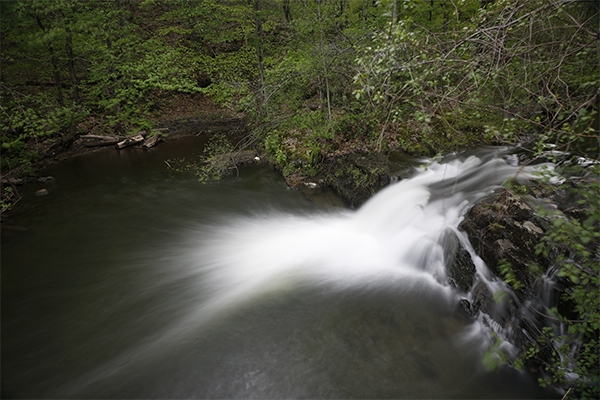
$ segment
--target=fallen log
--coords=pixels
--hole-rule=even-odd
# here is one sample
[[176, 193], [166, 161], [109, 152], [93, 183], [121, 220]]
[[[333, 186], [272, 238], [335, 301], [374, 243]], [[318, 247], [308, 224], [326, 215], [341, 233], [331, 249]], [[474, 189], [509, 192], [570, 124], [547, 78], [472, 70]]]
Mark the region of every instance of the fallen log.
[[162, 138], [160, 134], [156, 134], [154, 135], [149, 137], [144, 140], [142, 144], [142, 147], [146, 149], [154, 146], [159, 143], [158, 142], [162, 141]]
[[116, 147], [117, 149], [121, 149], [130, 146], [143, 142], [144, 140], [143, 132], [141, 132], [133, 136], [129, 137], [124, 140], [117, 143], [116, 142]]
[[97, 135], [90, 134], [86, 135], [80, 135], [79, 137], [82, 139], [88, 139], [107, 140], [123, 140], [123, 137], [111, 135]]

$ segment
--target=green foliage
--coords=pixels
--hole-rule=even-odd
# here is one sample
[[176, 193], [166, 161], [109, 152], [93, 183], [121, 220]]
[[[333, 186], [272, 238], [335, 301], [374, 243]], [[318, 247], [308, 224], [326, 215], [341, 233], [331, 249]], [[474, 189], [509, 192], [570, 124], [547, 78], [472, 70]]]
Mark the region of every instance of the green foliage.
[[346, 168], [346, 172], [351, 178], [353, 182], [356, 187], [363, 187], [368, 181], [371, 176], [365, 172], [361, 171], [360, 169], [353, 165], [351, 165]]
[[[150, 128], [155, 113], [159, 111], [161, 100], [177, 93], [216, 95], [216, 100], [224, 104], [244, 93], [236, 82], [253, 79], [256, 69], [254, 48], [252, 42], [253, 26], [250, 7], [246, 2], [233, 0], [222, 2], [213, 1], [191, 2], [181, 0], [133, 2], [128, 1], [102, 2], [91, 0], [15, 0], [1, 2], [2, 56], [2, 133], [3, 169], [33, 162], [37, 159], [31, 148], [43, 137], [67, 142], [77, 133], [81, 122], [99, 132], [125, 133]], [[266, 24], [266, 32], [273, 27]]]
[[287, 157], [285, 153], [282, 148], [282, 139], [277, 130], [275, 130], [268, 133], [265, 140], [265, 148], [267, 152], [267, 155], [271, 157], [275, 161], [275, 165], [277, 165], [279, 169], [284, 169], [287, 163]]
[[14, 196], [14, 189], [11, 187], [4, 187], [2, 190], [2, 195], [0, 201], [0, 214], [5, 212], [10, 209], [13, 205], [12, 200]]
[[[543, 366], [547, 375], [539, 379], [542, 387], [554, 385], [570, 388], [572, 394], [578, 398], [598, 398], [600, 383], [600, 366], [599, 362], [600, 346], [600, 190], [600, 164], [587, 167], [573, 163], [558, 170], [568, 179], [557, 189], [572, 193], [579, 208], [576, 214], [568, 216], [558, 211], [539, 208], [538, 213], [548, 219], [551, 223], [542, 240], [536, 247], [536, 254], [546, 258], [555, 257], [554, 268], [556, 278], [560, 278], [567, 288], [563, 293], [559, 307], [563, 304], [570, 305], [561, 314], [556, 307], [547, 311], [557, 324], [545, 327], [537, 342], [518, 358], [514, 365], [522, 365], [525, 360], [533, 360]], [[505, 262], [501, 262], [500, 268], [507, 282], [517, 290], [522, 284], [517, 279], [511, 267]], [[543, 174], [548, 179], [557, 177], [555, 172], [544, 170]]]
[[279, 124], [278, 129], [270, 130], [265, 136], [265, 149], [269, 157], [277, 167], [281, 171], [287, 176], [296, 171], [300, 170], [309, 175], [316, 172], [315, 167], [321, 157], [322, 152], [326, 151], [329, 145], [329, 141], [333, 140], [333, 135], [326, 121], [327, 115], [318, 111], [310, 112], [306, 111], [297, 113], [287, 121]]
[[511, 286], [513, 290], [517, 290], [523, 288], [523, 284], [517, 279], [515, 273], [512, 268], [511, 264], [505, 259], [499, 261], [497, 268], [500, 272], [502, 276], [504, 281]]
[[364, 138], [372, 138], [374, 131], [374, 120], [360, 113], [360, 111], [355, 110], [351, 110], [340, 115], [335, 121], [333, 128], [334, 135], [349, 139]]
[[200, 163], [196, 171], [196, 175], [199, 181], [203, 183], [207, 183], [221, 180], [225, 176], [231, 172], [231, 170], [236, 168], [235, 162], [232, 158], [233, 146], [229, 140], [225, 135], [215, 135], [210, 138], [205, 147], [204, 155], [200, 159]]
[[[414, 1], [401, 2], [397, 22], [374, 35], [372, 45], [364, 47], [358, 60], [358, 72], [354, 77], [356, 98], [366, 101], [382, 113], [381, 121], [389, 121], [389, 129], [399, 126], [404, 129], [403, 146], [408, 149], [414, 148], [411, 142], [416, 136], [418, 142], [428, 141], [431, 136], [462, 136], [466, 132], [477, 135], [474, 139], [506, 142], [545, 129], [554, 142], [568, 149], [586, 136], [598, 136], [590, 128], [593, 121], [595, 90], [598, 86], [597, 65], [592, 56], [596, 51], [593, 38], [598, 27], [598, 9], [580, 2], [567, 2], [559, 7], [556, 2], [533, 0], [487, 2], [482, 8], [477, 0], [456, 2], [440, 0], [425, 3]], [[464, 141], [460, 139], [437, 141], [444, 145]]]

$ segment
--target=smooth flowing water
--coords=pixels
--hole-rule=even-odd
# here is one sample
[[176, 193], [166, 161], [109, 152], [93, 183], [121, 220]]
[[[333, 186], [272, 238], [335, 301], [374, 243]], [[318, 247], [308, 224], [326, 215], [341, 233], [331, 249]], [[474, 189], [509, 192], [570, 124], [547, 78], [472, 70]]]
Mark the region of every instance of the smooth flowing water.
[[[199, 139], [187, 138], [148, 152], [132, 149], [119, 152], [110, 150], [64, 162], [45, 171], [56, 178], [47, 197], [33, 197], [34, 187], [27, 188], [25, 205], [2, 228], [2, 397], [39, 398], [545, 398], [554, 395], [538, 388], [533, 376], [507, 368], [491, 372], [482, 367], [482, 356], [490, 344], [490, 328], [461, 312], [458, 303], [465, 295], [447, 285], [442, 237], [455, 228], [470, 205], [508, 177], [526, 175], [503, 149], [483, 149], [418, 168], [422, 161], [414, 160], [415, 177], [390, 185], [358, 210], [350, 210], [331, 193], [321, 190], [290, 191], [275, 172], [266, 167], [241, 168], [239, 175], [215, 184], [201, 184], [190, 174], [169, 172], [163, 160], [189, 155]], [[475, 259], [482, 279], [490, 279], [484, 263]]]

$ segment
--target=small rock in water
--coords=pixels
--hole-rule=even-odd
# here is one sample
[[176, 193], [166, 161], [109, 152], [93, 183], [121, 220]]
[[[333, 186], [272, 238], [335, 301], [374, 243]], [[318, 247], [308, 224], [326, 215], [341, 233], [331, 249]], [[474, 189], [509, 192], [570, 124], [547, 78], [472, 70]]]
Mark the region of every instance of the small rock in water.
[[9, 178], [5, 181], [8, 182], [9, 184], [16, 185], [22, 185], [26, 182], [22, 179], [20, 178]]
[[41, 183], [47, 183], [55, 180], [55, 178], [51, 176], [47, 176], [45, 177], [41, 177], [36, 180]]
[[49, 191], [46, 189], [41, 189], [35, 192], [36, 196], [44, 196], [49, 194]]
[[467, 299], [462, 299], [458, 302], [461, 307], [469, 316], [473, 316], [474, 314], [471, 304]]

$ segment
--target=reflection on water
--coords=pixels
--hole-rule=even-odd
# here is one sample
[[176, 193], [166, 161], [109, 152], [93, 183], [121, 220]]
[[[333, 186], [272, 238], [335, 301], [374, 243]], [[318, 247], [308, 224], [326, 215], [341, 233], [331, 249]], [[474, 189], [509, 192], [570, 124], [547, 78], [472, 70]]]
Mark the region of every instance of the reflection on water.
[[470, 335], [476, 322], [457, 311], [460, 295], [445, 285], [443, 252], [438, 239], [443, 231], [456, 225], [467, 206], [486, 188], [516, 171], [509, 157], [493, 161], [490, 153], [441, 165], [434, 164], [411, 180], [389, 187], [358, 211], [350, 211], [328, 191], [289, 191], [276, 173], [265, 166], [242, 169], [239, 176], [217, 184], [201, 185], [190, 175], [168, 172], [164, 159], [190, 155], [192, 138], [144, 153], [136, 149], [103, 152], [57, 165], [46, 172], [56, 178], [47, 197], [30, 197], [2, 233], [2, 395], [29, 398], [292, 398], [300, 397], [357, 398], [424, 398], [539, 397], [544, 396], [529, 376], [509, 370], [491, 373], [482, 369], [480, 359], [489, 339], [485, 330]]

